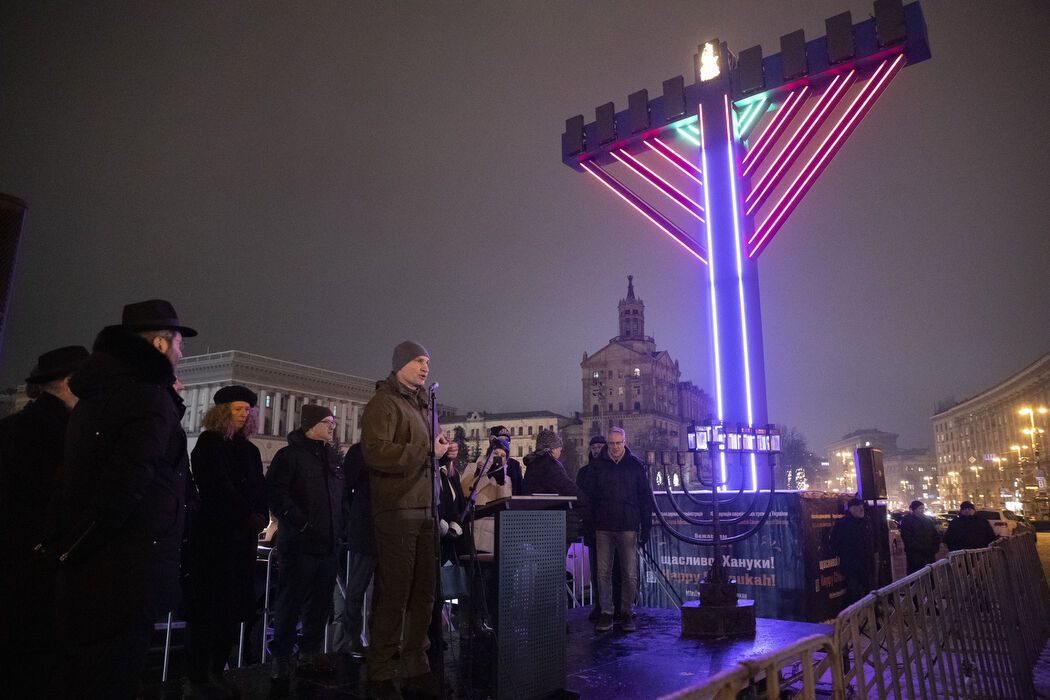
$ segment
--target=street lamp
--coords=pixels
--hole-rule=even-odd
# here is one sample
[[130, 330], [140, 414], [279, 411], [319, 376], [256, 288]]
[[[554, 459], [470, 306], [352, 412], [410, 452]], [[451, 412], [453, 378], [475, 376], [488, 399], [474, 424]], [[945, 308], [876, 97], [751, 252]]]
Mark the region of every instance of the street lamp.
[[1026, 406], [1018, 410], [1019, 415], [1027, 416], [1029, 420], [1029, 428], [1022, 431], [1025, 434], [1030, 436], [1031, 443], [1031, 447], [1033, 451], [1033, 458], [1038, 463], [1039, 455], [1038, 445], [1036, 435], [1045, 432], [1041, 429], [1037, 429], [1035, 423], [1035, 417], [1036, 413], [1043, 415], [1047, 414], [1048, 410], [1044, 405], [1036, 408]]

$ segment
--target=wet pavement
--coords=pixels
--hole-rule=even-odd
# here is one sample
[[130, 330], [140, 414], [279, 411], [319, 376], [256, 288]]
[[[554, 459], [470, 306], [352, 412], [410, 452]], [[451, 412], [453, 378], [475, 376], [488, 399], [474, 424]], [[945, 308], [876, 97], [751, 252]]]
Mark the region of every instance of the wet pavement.
[[[701, 640], [680, 638], [680, 612], [676, 609], [638, 609], [638, 630], [627, 634], [616, 628], [611, 632], [597, 633], [587, 618], [588, 608], [568, 610], [566, 665], [569, 696], [595, 700], [653, 698], [688, 687], [743, 660], [766, 654], [802, 637], [832, 631], [828, 625], [758, 618], [755, 638]], [[294, 698], [321, 700], [367, 697], [363, 662], [346, 655], [332, 654], [336, 672], [326, 677], [293, 679], [288, 694], [277, 693], [270, 683], [268, 667], [257, 665], [229, 671], [226, 677], [237, 685], [242, 698]], [[463, 658], [457, 642], [446, 653], [446, 698], [468, 697], [463, 690]], [[182, 681], [174, 681], [151, 689], [144, 697], [169, 699], [181, 697]], [[473, 698], [483, 698], [489, 695], [483, 691], [472, 693]]]

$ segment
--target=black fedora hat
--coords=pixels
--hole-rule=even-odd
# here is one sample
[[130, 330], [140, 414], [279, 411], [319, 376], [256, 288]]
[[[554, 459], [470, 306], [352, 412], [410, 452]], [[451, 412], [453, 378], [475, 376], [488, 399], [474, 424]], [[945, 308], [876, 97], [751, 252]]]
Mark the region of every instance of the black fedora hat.
[[131, 331], [172, 330], [178, 331], [184, 337], [193, 337], [197, 335], [197, 331], [189, 327], [182, 325], [174, 308], [169, 301], [159, 299], [154, 299], [125, 305], [123, 310], [121, 327]]
[[88, 351], [84, 346], [75, 345], [58, 348], [47, 352], [39, 356], [37, 363], [25, 381], [31, 384], [40, 384], [68, 376], [80, 368], [89, 355]]

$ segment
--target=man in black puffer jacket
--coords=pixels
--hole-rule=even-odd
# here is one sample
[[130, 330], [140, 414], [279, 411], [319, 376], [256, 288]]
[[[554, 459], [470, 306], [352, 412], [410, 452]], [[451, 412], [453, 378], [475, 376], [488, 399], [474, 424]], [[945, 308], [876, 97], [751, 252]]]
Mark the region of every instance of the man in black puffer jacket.
[[613, 553], [617, 554], [622, 567], [621, 611], [622, 629], [626, 632], [635, 631], [636, 623], [632, 608], [638, 593], [639, 577], [638, 547], [648, 541], [652, 523], [651, 494], [645, 466], [627, 449], [625, 431], [615, 426], [608, 432], [606, 448], [602, 451], [589, 484], [589, 495], [592, 522], [598, 551], [599, 591], [601, 610], [595, 630], [603, 632], [612, 629], [614, 608], [612, 582]]
[[296, 637], [296, 623], [302, 612], [301, 673], [324, 673], [333, 670], [322, 654], [325, 625], [331, 605], [337, 570], [339, 548], [345, 537], [347, 502], [344, 474], [338, 455], [329, 444], [334, 432], [335, 420], [330, 410], [324, 406], [307, 404], [301, 408], [300, 427], [288, 435], [288, 445], [277, 452], [266, 475], [270, 506], [279, 523], [275, 541], [279, 558], [279, 575], [273, 649], [273, 680], [276, 686], [287, 687], [291, 671], [291, 653]]
[[64, 463], [52, 509], [54, 517], [46, 547], [58, 560], [55, 614], [66, 657], [63, 670], [69, 697], [132, 698], [136, 695], [154, 623], [176, 607], [179, 597], [180, 551], [187, 500], [191, 492], [185, 434], [180, 424], [185, 408], [175, 388], [174, 368], [182, 354], [182, 338], [197, 335], [195, 330], [181, 325], [171, 304], [161, 299], [125, 305], [121, 325], [104, 328], [96, 339], [90, 358], [70, 379], [70, 389], [80, 398], [69, 419]]

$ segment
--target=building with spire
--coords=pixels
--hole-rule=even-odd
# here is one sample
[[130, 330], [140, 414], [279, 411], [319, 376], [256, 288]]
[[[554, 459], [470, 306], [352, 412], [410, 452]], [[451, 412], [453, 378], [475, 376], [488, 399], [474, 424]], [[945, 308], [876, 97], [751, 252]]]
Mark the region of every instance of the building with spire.
[[711, 397], [694, 383], [682, 380], [678, 362], [665, 350], [659, 350], [653, 337], [646, 335], [644, 302], [636, 296], [632, 275], [628, 275], [627, 295], [618, 302], [618, 334], [603, 347], [592, 354], [584, 353], [581, 363], [582, 425], [581, 448], [592, 435], [607, 433], [614, 426], [624, 427], [629, 444], [637, 450], [675, 450], [685, 448], [685, 427], [690, 423], [709, 419], [713, 413]]

